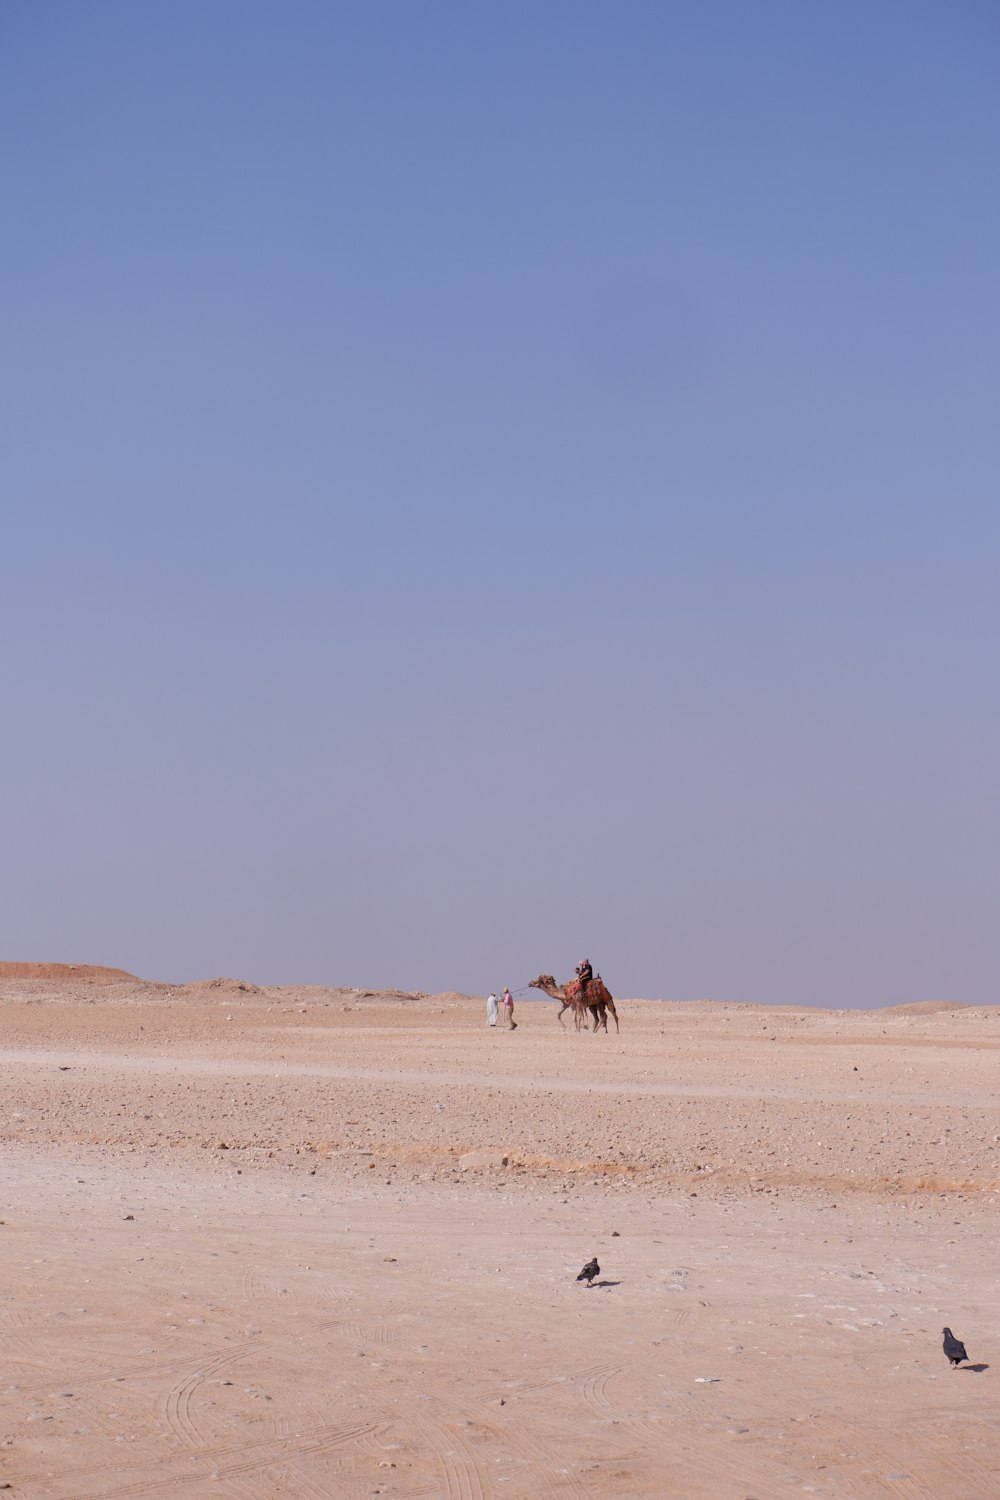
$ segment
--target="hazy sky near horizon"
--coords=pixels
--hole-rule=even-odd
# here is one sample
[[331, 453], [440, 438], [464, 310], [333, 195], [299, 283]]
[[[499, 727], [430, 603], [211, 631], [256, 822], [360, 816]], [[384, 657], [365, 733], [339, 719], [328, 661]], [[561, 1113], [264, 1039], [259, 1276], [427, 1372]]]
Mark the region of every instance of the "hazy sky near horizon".
[[178, 981], [228, 972], [251, 980], [485, 990], [591, 958], [616, 994], [870, 1006], [934, 997], [1000, 1002], [997, 944], [1000, 379], [1000, 10], [986, 3], [483, 3], [46, 2], [0, 10], [3, 512], [0, 958], [107, 963]]

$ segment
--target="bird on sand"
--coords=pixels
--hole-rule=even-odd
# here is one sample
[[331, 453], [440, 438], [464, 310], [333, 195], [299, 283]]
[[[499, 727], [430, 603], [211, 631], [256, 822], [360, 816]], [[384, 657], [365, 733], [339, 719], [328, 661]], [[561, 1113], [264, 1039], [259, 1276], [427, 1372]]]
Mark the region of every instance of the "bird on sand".
[[578, 1282], [586, 1280], [588, 1287], [590, 1287], [596, 1277], [600, 1275], [600, 1267], [595, 1256], [581, 1270], [576, 1279]]
[[953, 1367], [957, 1367], [963, 1361], [968, 1360], [968, 1356], [963, 1342], [955, 1337], [950, 1328], [946, 1327], [943, 1330], [943, 1350]]

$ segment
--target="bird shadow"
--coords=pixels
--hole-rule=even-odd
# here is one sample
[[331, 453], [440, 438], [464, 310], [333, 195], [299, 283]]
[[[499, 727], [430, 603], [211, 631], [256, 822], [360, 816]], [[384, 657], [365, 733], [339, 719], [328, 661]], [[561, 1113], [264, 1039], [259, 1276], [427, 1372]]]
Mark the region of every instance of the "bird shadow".
[[622, 1283], [619, 1281], [614, 1281], [603, 1279], [592, 1283], [592, 1285], [599, 1288], [603, 1287], [608, 1288], [620, 1286]]
[[978, 1373], [982, 1373], [986, 1371], [991, 1367], [986, 1363], [978, 1363], [976, 1364], [969, 1364], [962, 1367], [966, 1372]]

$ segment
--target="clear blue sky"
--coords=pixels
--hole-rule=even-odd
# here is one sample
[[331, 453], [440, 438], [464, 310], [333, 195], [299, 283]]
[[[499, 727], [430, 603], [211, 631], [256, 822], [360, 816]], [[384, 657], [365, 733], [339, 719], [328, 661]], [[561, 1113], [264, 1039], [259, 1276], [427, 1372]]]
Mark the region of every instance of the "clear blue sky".
[[988, 3], [402, 3], [11, 1], [0, 10], [3, 512], [0, 957], [111, 963], [170, 980], [230, 972], [255, 980], [482, 990], [591, 957], [615, 993], [866, 1006], [932, 997], [1000, 1001], [997, 937], [1000, 380], [1000, 10]]

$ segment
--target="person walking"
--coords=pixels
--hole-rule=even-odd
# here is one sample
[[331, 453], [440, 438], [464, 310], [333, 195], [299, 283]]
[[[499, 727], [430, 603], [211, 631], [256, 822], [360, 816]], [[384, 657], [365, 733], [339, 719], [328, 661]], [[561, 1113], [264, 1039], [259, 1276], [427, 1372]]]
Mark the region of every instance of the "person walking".
[[509, 1029], [517, 1029], [517, 1024], [513, 1018], [514, 1004], [513, 997], [507, 986], [504, 986], [502, 994], [502, 1000]]
[[491, 992], [487, 1000], [487, 1022], [490, 1027], [496, 1027], [499, 1015], [499, 1006], [497, 996], [495, 992]]

